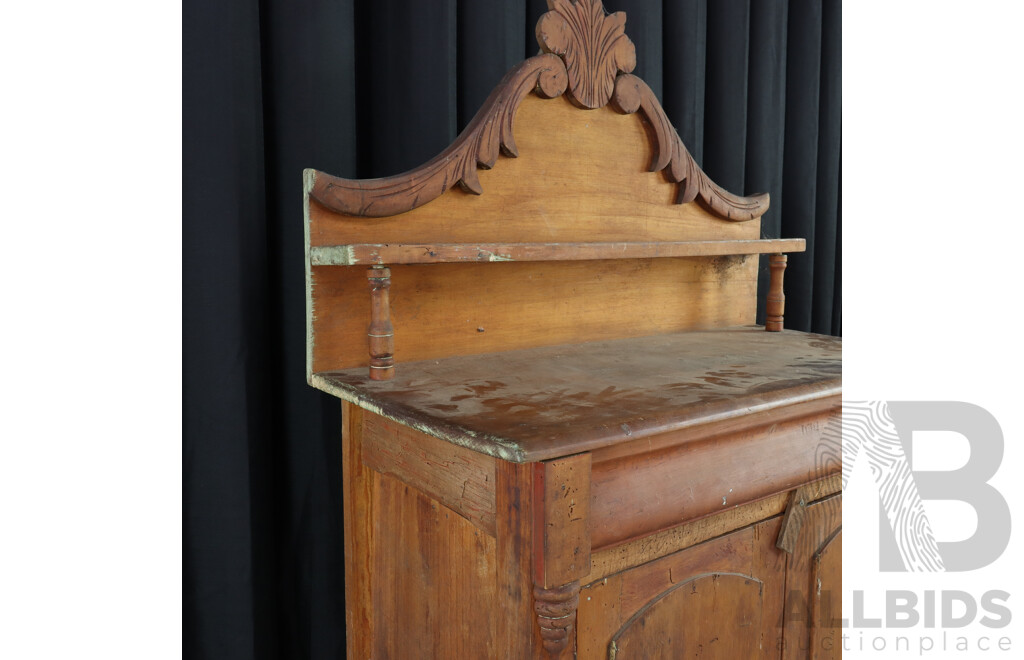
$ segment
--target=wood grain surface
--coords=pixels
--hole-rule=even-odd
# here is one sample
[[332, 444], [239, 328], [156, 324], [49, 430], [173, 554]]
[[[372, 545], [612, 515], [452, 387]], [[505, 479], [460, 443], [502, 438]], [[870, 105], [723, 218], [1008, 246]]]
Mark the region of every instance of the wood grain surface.
[[[391, 267], [391, 320], [395, 330], [394, 356], [397, 364], [454, 356], [664, 333], [697, 328], [724, 327], [754, 323], [756, 314], [757, 259], [745, 257], [720, 257], [704, 259], [686, 258], [678, 259], [427, 265]], [[367, 365], [366, 329], [371, 314], [362, 267], [313, 267], [311, 369], [316, 372]]]
[[[665, 170], [669, 180], [680, 183], [676, 203], [698, 200], [723, 219], [745, 221], [761, 216], [769, 206], [766, 193], [748, 198], [728, 193], [713, 183], [691, 158], [653, 93], [641, 79], [628, 73], [636, 66], [635, 48], [624, 32], [625, 14], [620, 11], [607, 16], [600, 0], [549, 0], [550, 11], [541, 16], [536, 28], [537, 40], [544, 52], [510, 69], [459, 137], [442, 153], [421, 166], [403, 174], [378, 179], [348, 180], [307, 169], [307, 194], [326, 208], [340, 214], [368, 217], [391, 216], [415, 209], [457, 187], [479, 196], [484, 192], [476, 167], [493, 168], [500, 153], [514, 157], [518, 154], [513, 128], [521, 106], [530, 98], [551, 98], [563, 95], [574, 105], [591, 110], [605, 107], [614, 94], [617, 111], [629, 113], [639, 110], [652, 129], [655, 151], [651, 171]], [[576, 120], [585, 122], [585, 115], [577, 114]], [[614, 148], [606, 155], [615, 159]], [[546, 123], [545, 128], [558, 129]], [[537, 96], [527, 97], [532, 90]]]
[[841, 551], [842, 495], [836, 495], [813, 504], [807, 508], [803, 524], [793, 554], [787, 554], [787, 598], [785, 610], [783, 660], [826, 658], [841, 656], [841, 640], [837, 638], [841, 633], [837, 620], [841, 615]]
[[497, 599], [496, 539], [468, 520], [411, 485], [363, 464], [365, 438], [381, 429], [371, 423], [364, 424], [366, 413], [346, 404], [343, 410], [344, 427], [343, 444], [346, 564], [346, 613], [348, 656], [352, 658], [477, 657], [497, 657], [502, 654], [495, 645], [498, 623], [489, 609]]
[[817, 473], [817, 457], [829, 419], [828, 414], [780, 421], [773, 424], [699, 442], [682, 444], [670, 449], [597, 464], [593, 467], [592, 540], [594, 548], [601, 548], [672, 527], [681, 523], [717, 513], [778, 493], [789, 491], [808, 481], [825, 475]]
[[841, 387], [841, 339], [797, 332], [765, 333], [755, 326], [712, 331], [700, 331], [453, 358], [405, 364], [392, 381], [369, 381], [363, 368], [318, 374], [324, 389], [437, 437], [513, 462], [528, 462], [565, 456], [677, 430], [736, 419], [759, 412], [839, 395]]
[[381, 473], [388, 474], [414, 487], [463, 516], [491, 536], [495, 535], [495, 458], [438, 439], [376, 414], [365, 412], [363, 416], [364, 439], [362, 447], [363, 464]]
[[[791, 496], [792, 492], [783, 492], [744, 504], [720, 513], [684, 523], [631, 541], [604, 548], [594, 549], [591, 555], [591, 572], [587, 580], [594, 582], [619, 572], [660, 558], [689, 547], [778, 515], [784, 511]], [[839, 493], [841, 487], [841, 475], [834, 474], [808, 484], [804, 494], [811, 500], [816, 500]], [[781, 560], [785, 562], [785, 557], [780, 555]]]
[[411, 264], [528, 261], [578, 261], [612, 259], [627, 259], [765, 254], [781, 252], [803, 252], [806, 247], [805, 239], [762, 239], [756, 240], [590, 243], [442, 244], [364, 244], [312, 247], [310, 258], [313, 266], [343, 266], [379, 264]]
[[546, 100], [530, 95], [523, 100], [515, 121], [516, 142], [520, 158], [501, 158], [492, 169], [477, 172], [484, 194], [475, 195], [455, 186], [430, 203], [399, 214], [375, 218], [338, 214], [311, 197], [307, 201], [310, 246], [368, 243], [456, 243], [607, 242], [748, 239], [760, 239], [760, 221], [728, 222], [698, 203], [675, 204], [678, 188], [661, 173], [648, 171], [653, 153], [644, 120], [638, 115], [623, 115], [608, 107], [583, 113], [564, 98]]
[[[661, 657], [756, 658], [779, 657], [772, 630], [782, 619], [782, 593], [785, 581], [785, 563], [775, 560], [781, 553], [773, 547], [780, 521], [775, 518], [605, 578], [583, 587], [578, 615], [578, 658], [609, 657], [613, 642], [627, 648], [615, 649], [615, 657]], [[629, 631], [634, 625], [644, 626], [644, 610], [652, 610], [658, 600], [667, 599], [653, 623], [658, 628], [648, 636], [641, 634], [634, 638]], [[714, 598], [721, 585], [712, 576], [730, 574], [739, 581], [722, 588], [721, 598]], [[646, 644], [665, 644], [667, 639], [673, 639], [673, 649], [649, 648]], [[738, 623], [746, 621], [746, 635], [736, 638]], [[712, 595], [710, 599], [685, 597], [695, 591]], [[718, 643], [724, 653], [716, 653]]]

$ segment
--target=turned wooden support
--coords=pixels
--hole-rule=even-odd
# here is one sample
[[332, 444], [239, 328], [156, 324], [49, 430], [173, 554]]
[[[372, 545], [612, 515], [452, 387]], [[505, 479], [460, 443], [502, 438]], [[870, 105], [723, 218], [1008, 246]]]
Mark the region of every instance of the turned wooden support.
[[370, 362], [369, 367], [369, 377], [373, 380], [388, 380], [394, 377], [394, 332], [390, 317], [389, 289], [391, 284], [389, 267], [375, 266], [368, 270], [367, 275], [370, 284], [371, 306], [371, 320], [368, 330], [368, 338]]
[[767, 297], [765, 330], [772, 332], [777, 332], [783, 330], [783, 321], [785, 298], [783, 291], [784, 272], [787, 264], [787, 256], [783, 254], [774, 254], [769, 256], [770, 282]]

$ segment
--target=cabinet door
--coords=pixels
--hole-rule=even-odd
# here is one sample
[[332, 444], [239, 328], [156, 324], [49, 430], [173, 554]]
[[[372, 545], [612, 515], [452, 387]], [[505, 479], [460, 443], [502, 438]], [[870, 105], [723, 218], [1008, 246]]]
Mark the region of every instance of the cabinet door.
[[835, 495], [808, 507], [794, 552], [788, 557], [783, 652], [784, 659], [798, 659], [827, 660], [841, 657], [841, 630], [840, 626], [842, 595], [841, 495]]
[[779, 658], [787, 556], [775, 548], [781, 519], [775, 518], [678, 552], [609, 577], [586, 587], [581, 591], [577, 633], [578, 658], [613, 658], [617, 660], [702, 657], [734, 660], [738, 658]]

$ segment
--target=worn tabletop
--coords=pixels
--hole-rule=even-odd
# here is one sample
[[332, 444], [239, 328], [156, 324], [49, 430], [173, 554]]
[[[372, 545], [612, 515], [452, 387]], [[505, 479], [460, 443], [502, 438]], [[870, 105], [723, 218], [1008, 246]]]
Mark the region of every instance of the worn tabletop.
[[493, 456], [517, 462], [537, 461], [587, 451], [638, 438], [837, 395], [841, 392], [841, 338], [791, 331], [768, 333], [759, 327], [748, 326], [530, 349], [398, 364], [393, 381], [371, 381], [365, 367], [315, 374], [321, 385], [341, 398], [433, 435]]

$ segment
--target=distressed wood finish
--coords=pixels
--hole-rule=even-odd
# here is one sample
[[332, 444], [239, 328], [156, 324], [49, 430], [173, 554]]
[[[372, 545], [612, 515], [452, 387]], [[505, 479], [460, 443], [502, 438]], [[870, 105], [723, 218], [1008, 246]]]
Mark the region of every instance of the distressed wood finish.
[[496, 529], [498, 601], [493, 605], [498, 619], [498, 646], [508, 658], [540, 658], [545, 651], [535, 607], [533, 560], [534, 552], [535, 512], [542, 504], [534, 502], [533, 480], [535, 469], [532, 464], [518, 464], [499, 460], [496, 465], [497, 505]]
[[[714, 658], [762, 658], [779, 657], [769, 651], [775, 645], [771, 628], [782, 619], [782, 594], [785, 580], [785, 564], [775, 561], [774, 541], [779, 525], [777, 517], [589, 584], [582, 591], [578, 619], [578, 658], [691, 657], [699, 651], [691, 643], [719, 643], [730, 652], [716, 653], [716, 649], [705, 646], [703, 652]], [[731, 575], [739, 579], [739, 593], [733, 593], [722, 602], [695, 599], [682, 603], [665, 603], [668, 607], [649, 639], [621, 641], [634, 625], [642, 625], [643, 612], [652, 608], [659, 599], [679, 595], [679, 585], [688, 583], [690, 591], [703, 592], [706, 584], [714, 594], [716, 576]], [[737, 628], [745, 621], [749, 623], [751, 637], [742, 637], [742, 647], [728, 648]], [[670, 639], [674, 641], [672, 650], [662, 648], [660, 654], [649, 645], [665, 644]], [[743, 580], [759, 583], [757, 588], [749, 590]], [[650, 655], [635, 655], [626, 651], [639, 651]], [[679, 631], [690, 639], [679, 639]]]
[[541, 504], [535, 513], [535, 579], [539, 587], [547, 589], [560, 587], [585, 576], [590, 573], [591, 527], [590, 509], [591, 503], [591, 458], [589, 454], [579, 454], [574, 456], [534, 464], [534, 481], [535, 501]]
[[764, 583], [747, 575], [728, 573], [711, 573], [692, 577], [677, 583], [643, 607], [616, 633], [609, 645], [609, 660], [646, 660], [650, 658], [683, 658], [704, 656], [718, 658], [748, 658], [759, 651], [764, 606], [763, 597]]
[[586, 261], [590, 260], [722, 256], [772, 253], [782, 250], [789, 252], [803, 252], [806, 246], [804, 239], [764, 239], [760, 240], [651, 242], [647, 243], [530, 243], [508, 244], [365, 244], [312, 247], [310, 256], [312, 266], [349, 266], [361, 264], [420, 264], [464, 262], [555, 261]]
[[373, 549], [373, 530], [375, 522], [372, 513], [372, 471], [362, 464], [362, 424], [364, 413], [359, 407], [342, 401], [343, 432], [342, 437], [344, 526], [346, 627], [347, 658], [368, 658], [372, 656], [372, 645], [375, 634], [374, 599], [371, 588], [372, 580], [369, 564]]
[[735, 434], [746, 431], [737, 420], [760, 420], [753, 414], [775, 410], [777, 414], [763, 422], [769, 425], [789, 417], [790, 407], [818, 400], [825, 408], [833, 408], [841, 386], [841, 339], [789, 331], [771, 335], [754, 326], [723, 330], [701, 331], [534, 349], [405, 364], [392, 382], [371, 382], [361, 368], [320, 374], [324, 388], [340, 397], [370, 407], [432, 435], [503, 459], [521, 462], [547, 460], [630, 442], [669, 433], [724, 423]]
[[[705, 517], [606, 548], [594, 549], [591, 556], [591, 572], [588, 579], [593, 582], [668, 555], [688, 547], [737, 530], [783, 513], [792, 496], [790, 491], [769, 496], [714, 515]], [[839, 493], [841, 486], [841, 475], [835, 474], [815, 481], [805, 487], [804, 491], [809, 500], [814, 501]], [[779, 560], [785, 562], [784, 555], [778, 554]]]
[[[391, 318], [400, 335], [394, 349], [396, 362], [404, 368], [411, 362], [518, 349], [666, 333], [692, 329], [753, 324], [756, 319], [757, 259], [734, 257], [520, 263], [450, 264], [392, 267]], [[314, 314], [311, 323], [310, 374], [367, 365], [366, 330], [370, 312], [363, 268], [323, 266], [313, 268]], [[645, 295], [637, 295], [637, 287], [642, 281]]]
[[[816, 458], [830, 417], [826, 415], [782, 421], [771, 425], [660, 451], [595, 465], [593, 469], [592, 538], [594, 548], [601, 548], [666, 529], [684, 522], [711, 515], [781, 492], [786, 492], [818, 476]], [[772, 452], [764, 452], [765, 442], [771, 442]]]
[[829, 660], [842, 658], [841, 622], [842, 596], [842, 531], [838, 529], [822, 543], [814, 555], [813, 579], [811, 585], [812, 603], [811, 657], [816, 660]]
[[792, 554], [787, 554], [786, 568], [788, 589], [783, 632], [782, 659], [787, 660], [828, 658], [841, 653], [840, 626], [838, 620], [841, 616], [841, 545], [842, 499], [840, 494], [813, 504], [807, 508], [803, 524]]
[[806, 515], [806, 509], [810, 501], [808, 494], [809, 486], [802, 486], [792, 492], [782, 522], [782, 528], [776, 546], [780, 549], [790, 554], [794, 552], [797, 540]]
[[363, 427], [366, 431], [362, 447], [362, 463], [380, 473], [391, 475], [458, 513], [491, 536], [495, 536], [495, 458], [434, 438], [379, 415], [370, 413], [364, 416]]
[[346, 557], [347, 655], [352, 658], [387, 657], [498, 657], [496, 621], [489, 615], [489, 605], [497, 599], [496, 540], [453, 510], [424, 494], [421, 490], [375, 470], [364, 463], [372, 436], [383, 428], [371, 421], [373, 415], [346, 404], [342, 412], [346, 422], [343, 445]]
[[[542, 51], [509, 71], [462, 134], [438, 156], [410, 172], [374, 180], [346, 180], [308, 169], [304, 174], [308, 381], [342, 400], [347, 653], [349, 658], [663, 658], [835, 658], [841, 586], [841, 463], [829, 435], [841, 398], [841, 339], [783, 330], [785, 253], [805, 250], [803, 238], [761, 239], [760, 217], [768, 207], [768, 195], [739, 196], [719, 188], [696, 164], [648, 85], [634, 74], [637, 51], [625, 32], [625, 14], [606, 14], [600, 0], [551, 0], [535, 31]], [[758, 254], [771, 254], [766, 328], [755, 326]]]
[[380, 217], [341, 214], [318, 202], [312, 191], [324, 175], [307, 171], [305, 181], [310, 246], [364, 244], [635, 242], [695, 240], [752, 240], [761, 238], [759, 215], [748, 221], [726, 221], [698, 202], [676, 205], [677, 187], [662, 174], [649, 171], [653, 148], [643, 118], [637, 114], [624, 115], [607, 106], [598, 110], [582, 111], [563, 98], [544, 100], [531, 95], [523, 100], [515, 122], [519, 158], [502, 158], [492, 169], [477, 171], [485, 194], [473, 195], [456, 186], [432, 201], [400, 214]]
[[575, 621], [581, 579], [590, 573], [591, 523], [589, 512], [591, 501], [591, 458], [589, 454], [579, 454], [534, 465], [533, 483], [535, 508], [534, 549], [535, 610], [545, 649], [553, 656], [558, 656], [568, 645]]

